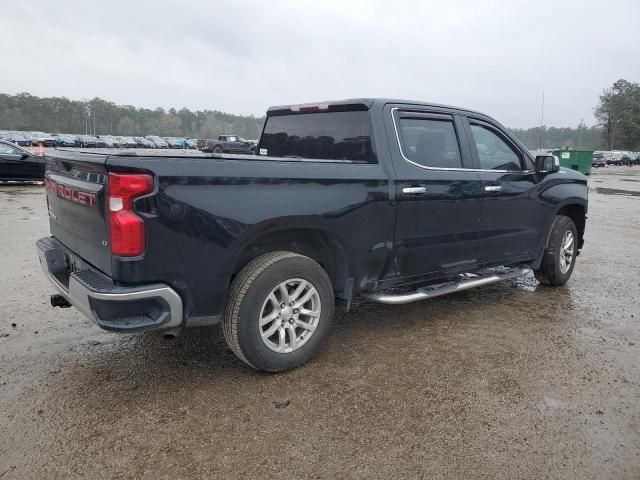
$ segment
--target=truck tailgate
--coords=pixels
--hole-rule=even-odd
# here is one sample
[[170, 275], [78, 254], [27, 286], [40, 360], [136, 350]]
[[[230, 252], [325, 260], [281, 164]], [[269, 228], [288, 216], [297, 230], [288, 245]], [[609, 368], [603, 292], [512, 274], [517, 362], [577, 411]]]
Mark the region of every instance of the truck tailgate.
[[46, 158], [45, 185], [49, 214], [51, 234], [72, 252], [107, 275], [111, 275], [111, 255], [108, 241], [109, 236], [106, 206], [107, 184], [106, 155], [76, 152], [57, 151]]

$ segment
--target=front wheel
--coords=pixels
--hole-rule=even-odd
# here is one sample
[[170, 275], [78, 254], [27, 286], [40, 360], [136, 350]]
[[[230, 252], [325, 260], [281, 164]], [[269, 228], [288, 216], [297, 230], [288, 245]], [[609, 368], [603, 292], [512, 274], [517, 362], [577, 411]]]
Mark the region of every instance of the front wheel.
[[540, 283], [551, 286], [560, 286], [565, 284], [569, 279], [573, 271], [578, 251], [578, 235], [576, 226], [572, 219], [566, 216], [558, 215], [554, 220], [546, 249], [539, 269], [534, 271], [536, 277]]
[[218, 146], [217, 146], [213, 149], [213, 153], [220, 154], [224, 153], [222, 147]]
[[250, 262], [238, 275], [232, 284], [223, 319], [223, 327], [226, 343], [237, 357], [255, 369], [271, 372], [285, 371], [306, 363], [317, 350], [328, 334], [333, 315], [334, 299], [332, 284], [325, 270], [312, 259], [292, 252], [279, 251], [263, 255]]

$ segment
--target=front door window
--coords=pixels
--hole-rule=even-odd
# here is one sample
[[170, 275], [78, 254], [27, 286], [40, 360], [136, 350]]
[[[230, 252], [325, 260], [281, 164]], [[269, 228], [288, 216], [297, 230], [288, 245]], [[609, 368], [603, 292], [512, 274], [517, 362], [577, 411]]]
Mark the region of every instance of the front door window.
[[471, 124], [470, 127], [473, 135], [481, 169], [487, 170], [521, 171], [521, 156], [513, 150], [511, 146], [498, 135], [490, 129], [484, 126], [476, 124]]

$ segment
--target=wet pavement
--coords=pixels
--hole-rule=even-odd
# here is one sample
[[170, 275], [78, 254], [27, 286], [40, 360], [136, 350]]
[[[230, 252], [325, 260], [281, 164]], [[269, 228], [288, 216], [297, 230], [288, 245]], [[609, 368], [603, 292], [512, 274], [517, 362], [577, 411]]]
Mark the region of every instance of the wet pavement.
[[51, 290], [39, 267], [33, 242], [49, 230], [42, 187], [0, 186], [0, 286], [0, 478], [288, 478], [583, 478], [606, 479], [640, 478], [640, 168], [610, 167], [594, 171], [590, 179], [590, 207], [585, 246], [569, 284], [558, 290], [540, 286], [531, 277], [404, 306], [385, 306], [359, 300], [351, 313], [339, 315], [326, 346], [308, 365], [284, 374], [271, 375], [252, 372], [227, 350], [219, 328], [189, 330], [169, 342], [157, 334], [123, 335], [104, 333], [73, 309], [52, 309], [48, 304]]

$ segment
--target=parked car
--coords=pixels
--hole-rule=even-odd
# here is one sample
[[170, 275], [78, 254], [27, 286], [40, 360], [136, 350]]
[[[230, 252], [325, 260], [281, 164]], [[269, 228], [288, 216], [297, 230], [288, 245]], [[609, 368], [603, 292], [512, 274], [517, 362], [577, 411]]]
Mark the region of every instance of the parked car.
[[182, 144], [177, 137], [164, 137], [163, 138], [167, 143], [169, 148], [183, 148]]
[[7, 181], [42, 181], [44, 177], [45, 165], [45, 161], [43, 157], [35, 156], [27, 150], [11, 142], [4, 140], [0, 140], [0, 180]]
[[601, 153], [594, 153], [592, 159], [592, 166], [595, 167], [606, 167], [607, 163], [605, 158], [604, 157]]
[[78, 146], [86, 148], [95, 147], [96, 147], [99, 142], [99, 141], [95, 136], [89, 135], [82, 135], [78, 136], [77, 140], [79, 140], [80, 145]]
[[124, 136], [120, 136], [115, 138], [118, 142], [120, 147], [123, 148], [137, 148], [137, 144], [136, 140], [132, 137]]
[[150, 140], [144, 137], [134, 137], [134, 141], [135, 141], [138, 148], [156, 148], [154, 143]]
[[189, 147], [187, 139], [182, 137], [174, 137], [174, 141], [178, 148], [188, 149]]
[[187, 139], [187, 144], [189, 149], [197, 149], [197, 144], [198, 140], [194, 138], [189, 138], [191, 139]]
[[59, 134], [54, 136], [55, 140], [55, 145], [57, 146], [68, 147], [75, 147], [76, 145], [76, 138], [72, 136], [68, 135], [65, 135]]
[[625, 152], [617, 151], [611, 151], [606, 153], [606, 159], [607, 165], [614, 165], [618, 166], [622, 165], [622, 159], [625, 154], [623, 153]]
[[634, 162], [631, 157], [627, 154], [623, 154], [620, 160], [620, 164], [623, 165], [632, 165]]
[[96, 138], [96, 147], [101, 148], [114, 148], [114, 142], [106, 136], [102, 135], [97, 135]]
[[98, 140], [98, 143], [101, 147], [103, 143], [105, 148], [119, 148], [120, 146], [120, 142], [116, 137], [109, 135], [101, 135], [97, 136]]
[[40, 132], [33, 132], [29, 140], [32, 146], [36, 146], [55, 147], [55, 138], [48, 134]]
[[636, 165], [640, 165], [640, 154], [636, 156], [634, 160]]
[[221, 153], [250, 154], [256, 154], [256, 145], [236, 135], [220, 135], [217, 140], [205, 139], [199, 142], [198, 147], [201, 151], [220, 154]]
[[30, 140], [25, 135], [18, 133], [14, 132], [10, 132], [3, 135], [2, 138], [6, 140], [19, 146], [30, 146], [31, 144]]
[[356, 293], [386, 304], [407, 303], [512, 278], [533, 271], [542, 284], [559, 287], [569, 280], [584, 238], [587, 203], [587, 178], [579, 172], [560, 167], [558, 157], [543, 155], [534, 158], [508, 130], [488, 116], [458, 108], [398, 100], [360, 99], [314, 105], [271, 107], [267, 115], [256, 159], [223, 154], [205, 163], [199, 156], [163, 156], [162, 161], [119, 154], [104, 156], [57, 151], [47, 158], [46, 187], [51, 235], [37, 242], [41, 265], [57, 292], [52, 298], [52, 305], [75, 306], [104, 329], [126, 333], [163, 328], [171, 336], [178, 328], [222, 323], [225, 340], [234, 353], [253, 368], [272, 372], [290, 369], [307, 362], [328, 335], [336, 299], [347, 309]]
[[164, 149], [169, 148], [168, 144], [165, 140], [158, 136], [153, 135], [149, 135], [145, 137], [149, 140], [154, 143], [155, 147], [155, 148], [159, 148]]
[[105, 135], [97, 135], [95, 136], [96, 142], [96, 147], [99, 148], [112, 148], [113, 146], [113, 142], [112, 142], [108, 139], [103, 136]]

